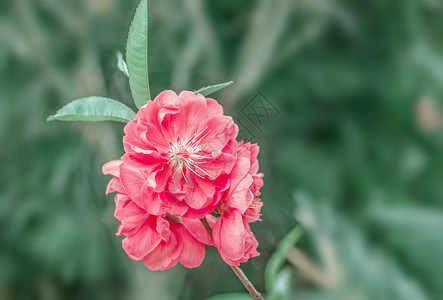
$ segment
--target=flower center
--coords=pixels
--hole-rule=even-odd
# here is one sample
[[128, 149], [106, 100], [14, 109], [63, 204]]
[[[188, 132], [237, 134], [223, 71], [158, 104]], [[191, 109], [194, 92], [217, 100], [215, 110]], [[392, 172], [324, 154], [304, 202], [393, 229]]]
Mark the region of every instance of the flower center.
[[249, 220], [253, 222], [259, 220], [257, 221], [261, 221], [261, 208], [263, 205], [262, 201], [258, 197], [254, 197], [254, 198], [251, 204], [247, 210], [245, 211], [245, 215]]
[[176, 171], [180, 171], [185, 179], [186, 181], [185, 171], [188, 170], [198, 176], [204, 179], [205, 175], [211, 178], [210, 174], [209, 174], [198, 165], [202, 163], [207, 163], [207, 159], [212, 157], [209, 153], [205, 151], [205, 145], [200, 143], [211, 131], [205, 127], [202, 132], [198, 133], [196, 130], [190, 138], [179, 139], [176, 143], [171, 144], [170, 154], [170, 158], [168, 162], [172, 162], [173, 167]]

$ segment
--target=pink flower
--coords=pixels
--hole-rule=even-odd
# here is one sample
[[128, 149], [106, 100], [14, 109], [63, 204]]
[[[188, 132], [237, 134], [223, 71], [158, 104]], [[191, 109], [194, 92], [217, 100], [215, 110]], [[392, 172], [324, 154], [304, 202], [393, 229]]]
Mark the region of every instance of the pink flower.
[[259, 189], [263, 186], [262, 173], [258, 173], [258, 163], [257, 156], [259, 149], [258, 145], [254, 144], [240, 142], [237, 146], [238, 155], [236, 163], [230, 175], [230, 187], [223, 197], [219, 206], [215, 211], [221, 215], [215, 222], [212, 227], [213, 241], [224, 261], [230, 265], [235, 266], [247, 261], [248, 259], [260, 255], [256, 250], [258, 243], [248, 224], [260, 219], [260, 210], [262, 206], [262, 202], [258, 197], [260, 196]]
[[[148, 268], [154, 270], [170, 268], [179, 262], [190, 268], [201, 265], [205, 254], [205, 244], [216, 246], [223, 260], [230, 265], [234, 266], [260, 254], [257, 251], [258, 243], [248, 224], [260, 220], [262, 203], [260, 199], [260, 189], [263, 185], [263, 173], [258, 173], [259, 167], [257, 157], [259, 150], [258, 145], [236, 141], [238, 130], [231, 117], [223, 115], [222, 107], [214, 100], [186, 91], [177, 96], [173, 91], [164, 91], [140, 109], [135, 118], [126, 125], [123, 139], [125, 154], [118, 160], [109, 162], [103, 166], [103, 172], [114, 176], [109, 182], [106, 192], [117, 192], [115, 199], [115, 217], [121, 222], [117, 234], [126, 236], [122, 242], [123, 248], [131, 259], [142, 260]], [[201, 222], [199, 218], [206, 218], [212, 229], [212, 238]], [[212, 212], [219, 214], [218, 219], [211, 215]]]
[[203, 217], [217, 207], [220, 201], [220, 197], [228, 187], [230, 174], [236, 159], [235, 140], [238, 130], [231, 117], [223, 115], [223, 109], [214, 99], [206, 98], [188, 91], [181, 92], [178, 96], [173, 91], [164, 91], [140, 109], [134, 120], [128, 123], [125, 128], [124, 146], [125, 154], [122, 158], [123, 163], [120, 169], [121, 173], [121, 183], [129, 196], [140, 206], [144, 208], [152, 214], [161, 215], [166, 212], [175, 215], [190, 217]]
[[121, 221], [117, 234], [126, 236], [122, 243], [123, 248], [130, 258], [136, 260], [143, 260], [144, 264], [152, 270], [163, 270], [174, 266], [178, 261], [186, 267], [191, 268], [199, 266], [203, 261], [205, 254], [205, 248], [204, 244], [213, 245], [212, 239], [204, 227], [200, 220], [172, 216], [166, 213], [160, 216], [153, 215], [148, 212], [129, 197], [121, 183], [120, 175], [123, 165], [123, 161], [111, 161], [103, 166], [103, 173], [115, 175], [108, 184], [107, 193], [116, 191], [119, 193], [115, 197], [115, 217]]

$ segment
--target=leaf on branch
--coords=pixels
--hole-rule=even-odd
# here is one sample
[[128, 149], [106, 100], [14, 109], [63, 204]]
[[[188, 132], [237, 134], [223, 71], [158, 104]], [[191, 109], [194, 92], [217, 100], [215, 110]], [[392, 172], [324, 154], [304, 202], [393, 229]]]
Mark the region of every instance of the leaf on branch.
[[151, 99], [149, 86], [148, 61], [148, 5], [147, 0], [142, 0], [137, 9], [129, 31], [126, 50], [126, 56], [130, 87], [134, 102], [137, 108], [139, 108], [146, 104], [147, 101]]
[[128, 70], [127, 65], [123, 57], [123, 55], [122, 53], [118, 51], [116, 54], [117, 60], [117, 65], [120, 71], [126, 75], [129, 79], [129, 74]]
[[48, 118], [47, 121], [59, 120], [60, 121], [87, 121], [91, 122], [100, 121], [114, 121], [126, 123], [134, 119], [136, 114], [135, 112], [121, 102], [112, 99], [94, 96], [76, 100], [64, 106], [53, 115]]
[[206, 97], [207, 96], [224, 88], [234, 83], [233, 81], [229, 81], [229, 82], [213, 85], [201, 88], [195, 91], [194, 90], [195, 94], [201, 94]]

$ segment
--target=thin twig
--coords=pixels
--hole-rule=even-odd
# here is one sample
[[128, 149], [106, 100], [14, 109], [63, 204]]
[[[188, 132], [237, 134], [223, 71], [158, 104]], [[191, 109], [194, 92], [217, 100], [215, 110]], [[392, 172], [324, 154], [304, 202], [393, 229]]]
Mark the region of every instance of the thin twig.
[[[256, 300], [263, 300], [261, 293], [257, 291], [253, 284], [249, 280], [243, 272], [240, 267], [236, 266], [230, 266], [233, 271], [243, 284], [247, 290], [248, 290], [251, 297]], [[200, 220], [211, 237], [212, 239], [212, 230], [205, 217]]]
[[231, 268], [233, 271], [241, 281], [247, 290], [248, 290], [251, 297], [256, 300], [263, 300], [263, 298], [260, 292], [257, 291], [252, 283], [248, 279], [239, 266], [231, 266]]

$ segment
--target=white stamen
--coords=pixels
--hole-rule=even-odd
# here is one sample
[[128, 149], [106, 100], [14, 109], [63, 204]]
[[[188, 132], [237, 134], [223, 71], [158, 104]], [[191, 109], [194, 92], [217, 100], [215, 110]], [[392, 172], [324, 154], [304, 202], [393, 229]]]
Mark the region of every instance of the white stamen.
[[[200, 145], [201, 141], [212, 131], [210, 129], [205, 133], [207, 126], [198, 134], [197, 130], [188, 138], [178, 139], [176, 143], [171, 143], [170, 158], [167, 162], [168, 165], [172, 160], [175, 172], [180, 171], [185, 180], [187, 181], [185, 174], [185, 169], [200, 177], [204, 179], [206, 174], [210, 179], [213, 179], [211, 175], [205, 170], [198, 166], [201, 163], [208, 163], [207, 159], [211, 158], [213, 156], [211, 154], [203, 152], [205, 148], [205, 145]], [[176, 129], [174, 125], [174, 134]], [[205, 175], [199, 174], [201, 173]]]

